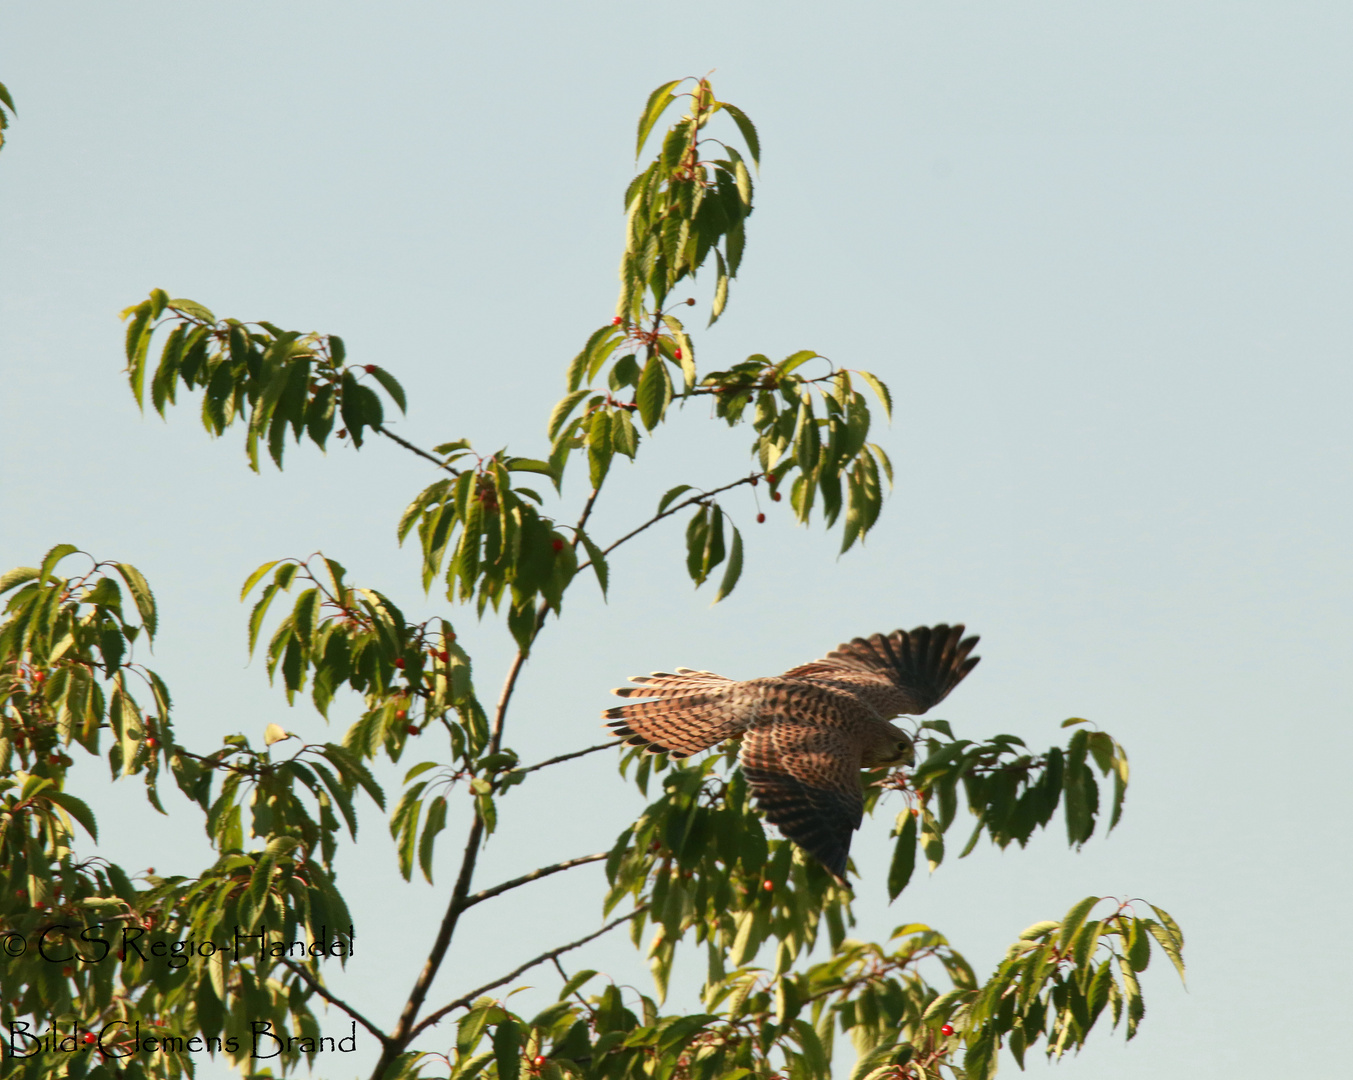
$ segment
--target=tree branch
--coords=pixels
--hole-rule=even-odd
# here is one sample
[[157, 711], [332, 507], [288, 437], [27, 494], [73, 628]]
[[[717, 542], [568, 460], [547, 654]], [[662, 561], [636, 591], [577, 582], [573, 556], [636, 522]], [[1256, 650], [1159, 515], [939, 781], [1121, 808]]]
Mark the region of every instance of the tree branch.
[[593, 863], [608, 858], [608, 851], [568, 860], [538, 869], [521, 876], [467, 897], [461, 906], [462, 911], [476, 904], [517, 887], [561, 871], [577, 866]]
[[439, 1022], [442, 1017], [457, 1008], [466, 1007], [486, 992], [510, 982], [525, 971], [536, 965], [549, 961], [566, 952], [586, 944], [636, 917], [647, 909], [647, 905], [643, 905], [626, 915], [615, 919], [598, 930], [576, 941], [549, 951], [521, 965], [506, 975], [482, 986], [451, 1002], [427, 1017], [410, 1032], [410, 1038], [415, 1037], [429, 1027]]
[[371, 1080], [381, 1080], [387, 1069], [404, 1049], [422, 1026], [414, 1028], [414, 1022], [444, 958], [470, 886], [484, 828], [482, 818], [476, 813], [469, 834], [458, 878], [432, 949], [405, 1005], [396, 1028], [384, 1045], [382, 1054], [372, 1074]]
[[331, 993], [308, 972], [303, 967], [284, 957], [278, 957], [281, 963], [301, 977], [313, 991], [331, 1004], [337, 1007], [361, 1024], [385, 1046], [389, 1044], [390, 1038], [355, 1008]]
[[462, 471], [448, 464], [430, 452], [423, 449], [393, 433], [384, 424], [374, 427], [379, 433], [419, 456], [423, 457], [454, 476], [459, 476]]
[[626, 741], [625, 737], [580, 750], [568, 753], [554, 757], [528, 767], [511, 770], [515, 773], [524, 774], [569, 760], [614, 747], [624, 745]]
[[[709, 491], [702, 492], [674, 505], [626, 534], [603, 550], [603, 554], [608, 554], [616, 548], [656, 523], [690, 506], [695, 505], [713, 496], [741, 485], [755, 483], [761, 479], [764, 474], [756, 472], [746, 477]], [[578, 567], [579, 571], [589, 564]]]

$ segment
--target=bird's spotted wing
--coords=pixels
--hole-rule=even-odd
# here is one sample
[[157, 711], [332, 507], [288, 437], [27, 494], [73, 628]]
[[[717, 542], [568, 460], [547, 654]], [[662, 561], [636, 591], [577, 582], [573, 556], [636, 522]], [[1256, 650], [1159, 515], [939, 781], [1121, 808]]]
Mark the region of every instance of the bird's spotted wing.
[[898, 630], [889, 635], [875, 634], [868, 638], [855, 638], [820, 659], [785, 672], [786, 677], [847, 684], [855, 687], [884, 715], [920, 715], [941, 701], [976, 665], [980, 658], [969, 655], [978, 642], [978, 637], [963, 638], [964, 625], [919, 627], [910, 631]]
[[623, 697], [653, 698], [608, 709], [603, 713], [614, 733], [652, 752], [665, 752], [677, 757], [685, 757], [742, 734], [754, 712], [754, 703], [738, 693], [739, 683], [713, 673], [679, 668], [676, 673], [656, 672], [648, 676], [633, 676], [629, 681], [638, 685], [616, 689], [612, 692]]
[[757, 804], [768, 820], [788, 838], [820, 861], [839, 880], [844, 882], [852, 833], [861, 825], [863, 807], [860, 773], [863, 743], [854, 725], [842, 722], [842, 716], [816, 717], [800, 703], [792, 712], [777, 713], [758, 722], [744, 737], [739, 760]]

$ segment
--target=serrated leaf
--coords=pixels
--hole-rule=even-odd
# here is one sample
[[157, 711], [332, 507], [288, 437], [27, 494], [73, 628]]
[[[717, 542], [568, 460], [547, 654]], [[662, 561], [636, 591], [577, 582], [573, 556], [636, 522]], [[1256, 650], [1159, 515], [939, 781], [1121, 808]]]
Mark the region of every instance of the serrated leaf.
[[405, 392], [401, 385], [395, 377], [383, 368], [376, 365], [367, 365], [365, 370], [377, 380], [390, 396], [400, 409], [402, 414], [407, 414], [407, 401]]
[[895, 848], [888, 875], [887, 886], [890, 902], [896, 899], [910, 881], [915, 867], [917, 847], [917, 818], [908, 811], [904, 811], [902, 825]]
[[597, 578], [604, 598], [606, 597], [609, 579], [609, 569], [604, 553], [583, 531], [579, 529], [578, 537], [587, 553]]
[[720, 102], [721, 107], [732, 117], [740, 132], [745, 142], [754, 164], [759, 168], [760, 149], [758, 134], [751, 120], [738, 108], [726, 102]]
[[890, 392], [885, 384], [872, 373], [857, 369], [854, 373], [864, 380], [870, 387], [883, 405], [886, 417], [891, 421], [892, 415], [892, 400]]
[[671, 92], [672, 88], [680, 84], [684, 80], [673, 80], [656, 88], [650, 95], [638, 123], [636, 145], [636, 161], [642, 154], [644, 145], [654, 125], [663, 113], [676, 98]]
[[741, 574], [743, 566], [743, 542], [739, 531], [734, 525], [732, 544], [727, 566], [714, 602], [717, 603], [730, 594], [736, 586]]
[[680, 484], [668, 490], [664, 495], [659, 502], [656, 514], [661, 516], [671, 504], [683, 494], [694, 489], [691, 485], [684, 484]]

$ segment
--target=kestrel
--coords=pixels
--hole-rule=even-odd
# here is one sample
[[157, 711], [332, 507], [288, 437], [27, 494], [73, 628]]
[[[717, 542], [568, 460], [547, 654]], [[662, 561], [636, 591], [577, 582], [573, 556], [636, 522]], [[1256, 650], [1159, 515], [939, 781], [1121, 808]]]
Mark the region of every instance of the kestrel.
[[685, 668], [629, 678], [636, 685], [613, 690], [619, 697], [650, 698], [606, 710], [611, 728], [631, 744], [678, 757], [688, 756], [730, 739], [742, 739], [739, 761], [759, 809], [784, 835], [820, 861], [843, 884], [852, 833], [861, 826], [863, 808], [860, 770], [914, 761], [912, 738], [888, 721], [897, 716], [922, 714], [941, 701], [980, 660], [970, 654], [979, 638], [963, 638], [964, 625], [926, 627], [851, 640], [821, 658], [776, 676], [741, 681]]

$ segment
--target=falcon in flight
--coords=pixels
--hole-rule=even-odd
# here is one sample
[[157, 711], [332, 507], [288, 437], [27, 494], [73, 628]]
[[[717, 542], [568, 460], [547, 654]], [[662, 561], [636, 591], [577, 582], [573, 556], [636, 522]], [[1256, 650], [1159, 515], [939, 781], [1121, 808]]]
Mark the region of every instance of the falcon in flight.
[[912, 738], [888, 721], [897, 716], [922, 714], [944, 699], [980, 660], [970, 655], [979, 638], [963, 638], [964, 626], [940, 625], [852, 639], [821, 658], [776, 676], [741, 681], [685, 668], [629, 678], [634, 685], [612, 691], [623, 698], [646, 698], [605, 711], [609, 726], [630, 744], [681, 758], [731, 739], [741, 739], [740, 763], [758, 807], [784, 835], [820, 861], [843, 885], [852, 833], [861, 825], [863, 804], [860, 770], [914, 761]]

